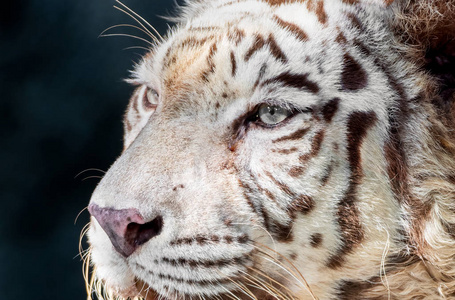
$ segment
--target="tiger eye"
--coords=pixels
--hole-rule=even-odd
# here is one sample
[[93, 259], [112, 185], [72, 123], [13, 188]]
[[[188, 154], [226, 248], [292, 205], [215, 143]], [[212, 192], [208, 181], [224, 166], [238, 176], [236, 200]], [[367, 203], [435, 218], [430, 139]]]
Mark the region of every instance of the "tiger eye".
[[148, 88], [147, 89], [143, 96], [143, 105], [145, 109], [155, 109], [157, 105], [159, 96], [155, 89]]
[[258, 119], [262, 122], [267, 125], [275, 125], [285, 120], [290, 116], [292, 115], [292, 111], [288, 109], [279, 106], [275, 106], [266, 104], [261, 104], [258, 110]]

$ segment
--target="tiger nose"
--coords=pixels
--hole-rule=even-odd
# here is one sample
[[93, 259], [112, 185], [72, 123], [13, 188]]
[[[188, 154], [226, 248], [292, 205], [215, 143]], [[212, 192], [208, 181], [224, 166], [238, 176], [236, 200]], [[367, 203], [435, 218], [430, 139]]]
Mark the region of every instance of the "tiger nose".
[[122, 209], [118, 210], [111, 208], [100, 207], [95, 204], [90, 204], [88, 208], [90, 213], [98, 222], [108, 236], [117, 252], [126, 257], [130, 256], [137, 248], [148, 241], [152, 238], [160, 234], [163, 225], [163, 221], [161, 215], [149, 222], [145, 222], [142, 216], [137, 209]]

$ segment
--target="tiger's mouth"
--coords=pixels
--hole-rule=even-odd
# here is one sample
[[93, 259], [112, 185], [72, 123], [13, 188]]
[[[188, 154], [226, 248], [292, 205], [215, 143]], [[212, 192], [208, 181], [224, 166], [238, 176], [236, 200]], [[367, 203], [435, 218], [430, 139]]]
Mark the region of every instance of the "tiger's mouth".
[[[144, 299], [145, 300], [156, 300], [160, 299], [167, 300], [167, 299], [162, 297], [145, 282], [137, 278], [136, 277], [135, 283], [136, 281], [135, 286], [138, 292], [138, 296]], [[130, 298], [132, 298], [131, 295]]]

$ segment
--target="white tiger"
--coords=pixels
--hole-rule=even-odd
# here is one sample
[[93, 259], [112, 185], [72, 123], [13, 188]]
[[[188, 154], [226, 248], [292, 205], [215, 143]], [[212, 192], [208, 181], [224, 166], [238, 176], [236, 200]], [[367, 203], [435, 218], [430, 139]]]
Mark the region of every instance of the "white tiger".
[[257, 0], [189, 0], [182, 9], [176, 25], [164, 40], [157, 43], [136, 67], [130, 82], [137, 86], [125, 116], [125, 146], [122, 154], [106, 174], [94, 192], [89, 207], [92, 218], [88, 234], [94, 274], [88, 281], [90, 300], [95, 286], [100, 299], [105, 292], [113, 297], [157, 299], [455, 299], [455, 1]]

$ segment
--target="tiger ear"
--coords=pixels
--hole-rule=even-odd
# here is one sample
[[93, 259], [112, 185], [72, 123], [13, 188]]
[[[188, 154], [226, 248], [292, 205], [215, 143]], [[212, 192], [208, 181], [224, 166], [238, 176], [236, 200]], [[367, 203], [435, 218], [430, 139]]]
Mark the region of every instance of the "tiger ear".
[[396, 0], [394, 4], [396, 10], [394, 16], [394, 30], [399, 41], [405, 48], [404, 52], [408, 56], [421, 68], [427, 71], [434, 83], [433, 87], [437, 94], [436, 105], [440, 107], [443, 112], [449, 112], [452, 118], [455, 118], [455, 0], [425, 0], [417, 1], [401, 0]]

